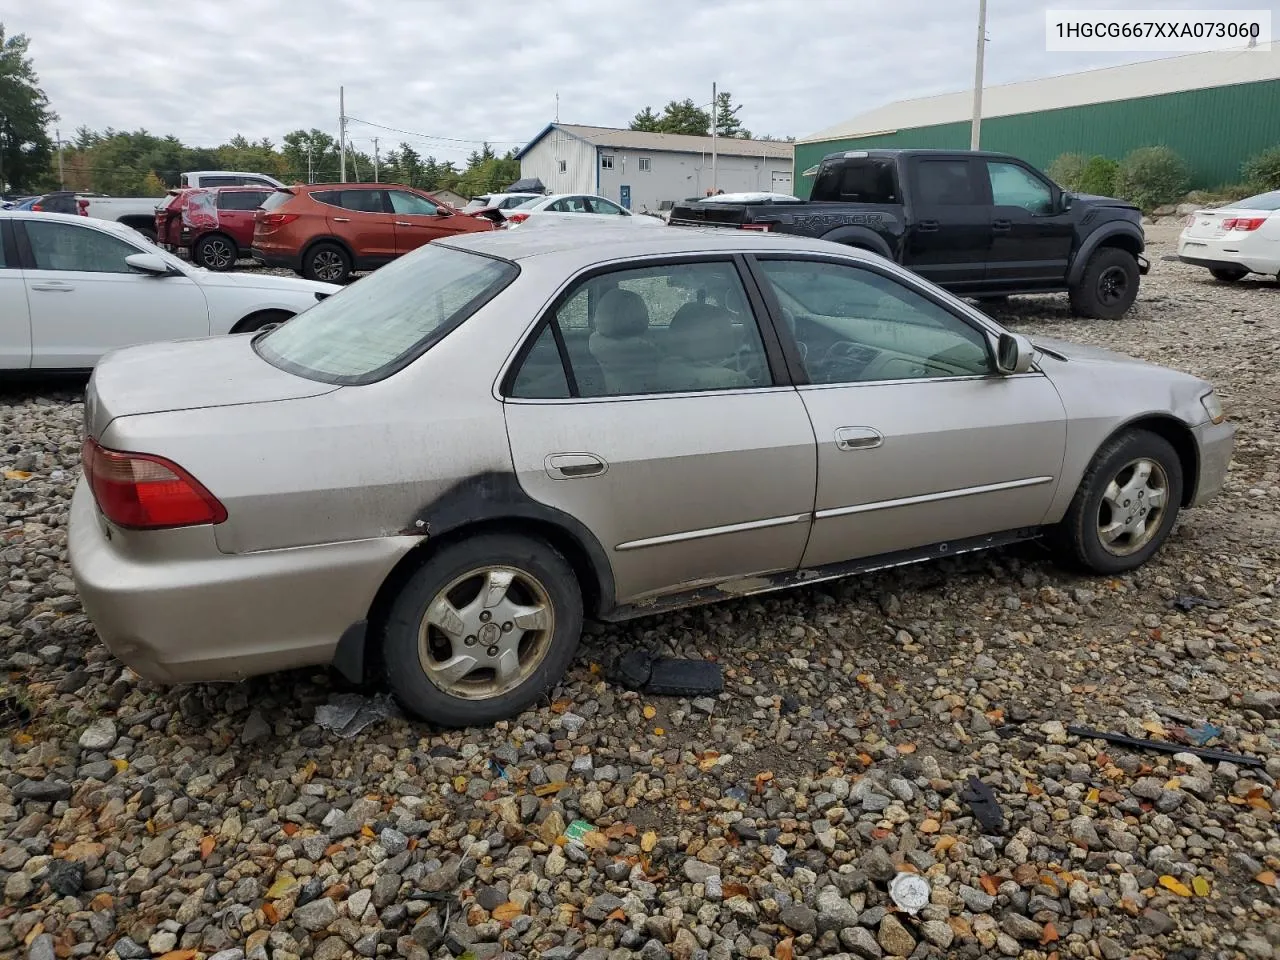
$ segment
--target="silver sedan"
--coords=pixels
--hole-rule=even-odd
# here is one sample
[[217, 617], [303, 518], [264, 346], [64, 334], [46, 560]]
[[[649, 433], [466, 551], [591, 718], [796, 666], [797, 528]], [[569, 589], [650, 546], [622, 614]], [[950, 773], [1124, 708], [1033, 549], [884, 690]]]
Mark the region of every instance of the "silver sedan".
[[234, 679], [285, 668], [331, 663], [355, 680], [383, 678], [409, 710], [440, 725], [486, 724], [524, 710], [555, 685], [573, 658], [584, 618], [613, 621], [1042, 536], [1068, 565], [1105, 576], [1144, 564], [1168, 537], [1180, 510], [1201, 504], [1221, 489], [1235, 438], [1210, 384], [1191, 376], [1098, 350], [1013, 335], [968, 304], [874, 255], [810, 239], [694, 230], [638, 231], [601, 225], [572, 230], [507, 231], [432, 242], [267, 333], [136, 347], [108, 355], [87, 388], [84, 471], [71, 508], [70, 559], [85, 607], [107, 647], [144, 677], [161, 682]]

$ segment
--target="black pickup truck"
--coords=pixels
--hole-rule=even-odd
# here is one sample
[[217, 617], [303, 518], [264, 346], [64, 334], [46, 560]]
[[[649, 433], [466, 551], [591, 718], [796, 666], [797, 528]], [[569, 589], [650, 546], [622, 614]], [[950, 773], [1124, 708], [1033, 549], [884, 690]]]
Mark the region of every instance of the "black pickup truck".
[[1120, 318], [1136, 299], [1141, 275], [1148, 272], [1140, 210], [1126, 201], [1066, 192], [1041, 172], [1014, 156], [990, 152], [886, 149], [834, 153], [820, 161], [809, 200], [775, 198], [737, 202], [720, 197], [679, 202], [671, 211], [670, 225], [754, 229], [819, 238], [876, 252], [960, 296], [996, 300], [1007, 295], [1066, 291], [1077, 316]]

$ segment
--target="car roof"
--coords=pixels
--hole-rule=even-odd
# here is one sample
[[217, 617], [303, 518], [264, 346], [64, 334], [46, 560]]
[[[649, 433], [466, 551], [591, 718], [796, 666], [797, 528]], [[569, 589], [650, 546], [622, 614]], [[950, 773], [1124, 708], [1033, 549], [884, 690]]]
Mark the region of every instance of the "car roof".
[[561, 226], [522, 227], [516, 230], [499, 230], [465, 234], [434, 240], [433, 244], [469, 250], [512, 261], [519, 261], [549, 255], [579, 253], [582, 265], [622, 258], [706, 253], [755, 253], [786, 252], [835, 253], [852, 257], [872, 256], [856, 249], [831, 242], [782, 234], [695, 227], [638, 228], [630, 223], [598, 222], [584, 218], [584, 222]]
[[0, 211], [0, 218], [30, 220], [40, 222], [59, 220], [74, 224], [89, 225], [102, 230], [124, 236], [136, 236], [137, 232], [132, 227], [115, 221], [72, 214], [9, 209]]

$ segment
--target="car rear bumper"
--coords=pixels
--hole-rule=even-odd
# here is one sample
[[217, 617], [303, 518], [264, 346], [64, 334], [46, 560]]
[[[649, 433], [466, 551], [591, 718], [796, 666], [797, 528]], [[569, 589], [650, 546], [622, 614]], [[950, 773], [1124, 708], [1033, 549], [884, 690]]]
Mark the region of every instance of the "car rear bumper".
[[249, 254], [253, 260], [265, 266], [297, 270], [301, 268], [300, 258], [296, 255], [264, 250], [258, 247], [251, 247]]
[[1199, 466], [1192, 506], [1200, 506], [1219, 494], [1224, 486], [1233, 452], [1236, 429], [1233, 423], [1226, 421], [1219, 424], [1207, 422], [1192, 429], [1199, 454]]
[[331, 663], [341, 636], [348, 626], [366, 617], [376, 592], [399, 560], [421, 539], [416, 537], [395, 537], [241, 554], [219, 553], [210, 527], [124, 534], [109, 527], [99, 513], [83, 477], [73, 495], [68, 539], [71, 570], [84, 608], [108, 650], [144, 678], [159, 683], [236, 680], [266, 672]]
[[1227, 241], [1212, 239], [1180, 238], [1178, 246], [1178, 259], [1182, 262], [1207, 269], [1242, 270], [1268, 275], [1280, 274], [1280, 244], [1271, 244], [1277, 248], [1274, 256], [1261, 256], [1256, 253], [1238, 250], [1238, 241]]

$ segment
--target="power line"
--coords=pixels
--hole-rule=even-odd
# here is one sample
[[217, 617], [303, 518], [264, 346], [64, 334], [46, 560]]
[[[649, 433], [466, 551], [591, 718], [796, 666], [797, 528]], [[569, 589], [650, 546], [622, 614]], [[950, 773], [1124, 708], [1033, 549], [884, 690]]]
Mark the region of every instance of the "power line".
[[407, 136], [423, 139], [465, 144], [526, 144], [526, 140], [471, 139], [447, 137], [406, 130], [376, 123], [348, 115], [346, 119], [350, 122], [357, 122]]

